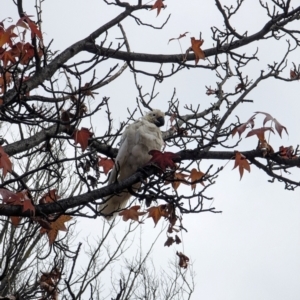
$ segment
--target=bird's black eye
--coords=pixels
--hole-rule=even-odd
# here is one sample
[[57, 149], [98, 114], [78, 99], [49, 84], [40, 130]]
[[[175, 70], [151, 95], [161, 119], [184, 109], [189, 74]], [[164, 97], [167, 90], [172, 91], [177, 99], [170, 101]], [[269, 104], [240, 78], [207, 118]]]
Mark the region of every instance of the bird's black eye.
[[154, 112], [153, 114], [154, 118], [156, 116]]

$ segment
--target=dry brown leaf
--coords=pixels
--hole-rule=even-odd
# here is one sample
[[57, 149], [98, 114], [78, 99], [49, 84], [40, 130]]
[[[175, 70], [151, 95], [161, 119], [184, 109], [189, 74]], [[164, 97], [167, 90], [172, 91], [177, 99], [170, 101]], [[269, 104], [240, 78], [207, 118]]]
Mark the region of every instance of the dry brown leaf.
[[167, 240], [164, 244], [164, 246], [166, 246], [170, 247], [175, 241], [173, 237], [169, 236], [167, 239]]
[[169, 217], [170, 212], [168, 210], [168, 206], [166, 205], [161, 205], [154, 207], [149, 207], [151, 208], [147, 209], [148, 214], [147, 218], [152, 218], [156, 226], [161, 217]]
[[196, 40], [193, 36], [191, 39], [191, 48], [193, 51], [195, 55], [195, 64], [197, 65], [199, 60], [201, 59], [205, 59], [205, 54], [201, 48], [200, 48], [204, 42], [204, 40]]
[[64, 223], [71, 220], [72, 218], [71, 216], [65, 215], [61, 215], [56, 221], [52, 222], [50, 222], [51, 229], [49, 229], [41, 228], [40, 231], [41, 234], [47, 233], [49, 241], [49, 245], [51, 246], [55, 240], [57, 236], [59, 230], [62, 231], [67, 231], [67, 228], [66, 228]]
[[157, 9], [157, 16], [158, 16], [160, 12], [162, 7], [165, 7], [162, 0], [156, 0], [156, 1], [152, 7], [151, 10], [156, 9]]
[[4, 150], [2, 146], [0, 146], [0, 168], [3, 168], [3, 177], [5, 177], [7, 173], [12, 171], [12, 164], [9, 157]]
[[201, 179], [205, 174], [203, 172], [196, 170], [198, 169], [193, 168], [191, 171], [189, 178], [190, 180], [191, 178], [191, 188], [194, 190], [196, 188], [196, 184], [199, 183], [203, 185], [204, 187], [205, 185]]
[[148, 212], [138, 212], [139, 208], [140, 210], [140, 205], [135, 205], [137, 206], [132, 206], [131, 208], [127, 209], [124, 210], [119, 213], [120, 216], [122, 216], [124, 221], [132, 220], [135, 221], [140, 222], [139, 219], [139, 217], [146, 214]]
[[189, 261], [189, 258], [181, 252], [176, 252], [177, 256], [179, 256], [179, 266], [182, 268], [186, 269], [188, 265]]
[[245, 168], [249, 173], [250, 171], [250, 165], [245, 156], [239, 152], [237, 151], [235, 151], [235, 164], [233, 168], [234, 170], [237, 167], [239, 167], [240, 177], [240, 179], [241, 181], [243, 174]]

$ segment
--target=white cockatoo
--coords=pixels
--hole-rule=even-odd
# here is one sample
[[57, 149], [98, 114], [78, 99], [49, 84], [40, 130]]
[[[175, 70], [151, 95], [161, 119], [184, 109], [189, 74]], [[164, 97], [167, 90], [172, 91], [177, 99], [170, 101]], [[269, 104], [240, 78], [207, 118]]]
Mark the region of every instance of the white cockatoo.
[[[133, 123], [127, 126], [121, 138], [120, 147], [117, 156], [115, 160], [115, 164], [109, 176], [108, 185], [116, 181], [121, 181], [127, 178], [136, 172], [138, 168], [143, 167], [152, 157], [147, 153], [151, 150], [161, 150], [164, 144], [162, 137], [162, 134], [159, 128], [164, 125], [164, 113], [158, 109], [154, 109]], [[119, 210], [123, 209], [131, 196], [127, 189], [121, 192], [121, 193], [112, 195], [105, 198], [106, 202], [100, 206], [100, 211], [108, 220], [116, 216]], [[133, 185], [133, 189], [137, 189], [140, 187], [140, 183]]]

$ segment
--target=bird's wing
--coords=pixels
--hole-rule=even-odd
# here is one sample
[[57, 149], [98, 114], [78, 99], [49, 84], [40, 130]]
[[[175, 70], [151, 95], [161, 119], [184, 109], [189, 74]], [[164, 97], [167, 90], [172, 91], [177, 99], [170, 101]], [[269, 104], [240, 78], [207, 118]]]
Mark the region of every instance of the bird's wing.
[[133, 174], [139, 168], [143, 166], [150, 160], [151, 156], [149, 156], [148, 152], [153, 149], [157, 150], [161, 150], [163, 143], [161, 132], [155, 125], [143, 119], [137, 121], [127, 126], [127, 127], [121, 138], [121, 144], [117, 156], [115, 160], [115, 165], [112, 171], [109, 179], [109, 183], [114, 182], [117, 178], [121, 180], [126, 178]]
[[122, 167], [126, 161], [130, 153], [128, 149], [128, 143], [129, 137], [132, 133], [131, 134], [132, 129], [130, 127], [134, 124], [132, 124], [128, 126], [127, 127], [122, 135], [119, 150], [117, 156], [115, 160], [115, 164], [111, 172], [109, 177], [108, 184], [110, 184], [114, 182], [117, 178]]

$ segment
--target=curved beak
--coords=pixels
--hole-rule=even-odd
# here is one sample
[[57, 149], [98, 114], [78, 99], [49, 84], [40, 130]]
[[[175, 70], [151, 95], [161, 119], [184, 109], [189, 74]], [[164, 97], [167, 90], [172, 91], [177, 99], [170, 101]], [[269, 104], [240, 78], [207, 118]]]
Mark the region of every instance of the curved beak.
[[165, 122], [164, 117], [158, 117], [155, 122], [156, 126], [159, 127], [163, 126]]

